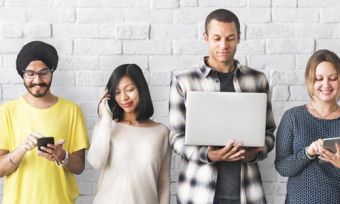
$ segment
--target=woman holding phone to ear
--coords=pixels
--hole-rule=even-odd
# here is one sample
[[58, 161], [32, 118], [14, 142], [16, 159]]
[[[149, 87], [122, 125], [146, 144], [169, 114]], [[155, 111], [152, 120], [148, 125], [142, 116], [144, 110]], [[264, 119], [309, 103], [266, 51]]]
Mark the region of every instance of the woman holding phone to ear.
[[[294, 203], [298, 204], [302, 203], [315, 204], [325, 203], [330, 204], [340, 204], [340, 169], [338, 169], [340, 161], [340, 150], [339, 145], [336, 153], [333, 153], [323, 148], [323, 139], [336, 137], [340, 137], [340, 109], [337, 103], [340, 95], [340, 59], [336, 54], [328, 50], [318, 50], [309, 59], [305, 73], [305, 78], [308, 92], [312, 100], [305, 105], [295, 107], [285, 112], [280, 123], [277, 134], [275, 168], [283, 177], [288, 177], [286, 201], [287, 204]], [[323, 160], [327, 162], [319, 162]]]
[[107, 203], [124, 204], [168, 204], [170, 201], [170, 174], [171, 152], [168, 140], [169, 131], [167, 127], [149, 119], [153, 114], [153, 106], [148, 86], [141, 69], [136, 64], [124, 64], [117, 67], [113, 72], [106, 86], [107, 94], [99, 100], [98, 111], [101, 118], [94, 128], [92, 138], [92, 143], [87, 156], [89, 163], [96, 169], [100, 169], [101, 173], [93, 203], [103, 204]]

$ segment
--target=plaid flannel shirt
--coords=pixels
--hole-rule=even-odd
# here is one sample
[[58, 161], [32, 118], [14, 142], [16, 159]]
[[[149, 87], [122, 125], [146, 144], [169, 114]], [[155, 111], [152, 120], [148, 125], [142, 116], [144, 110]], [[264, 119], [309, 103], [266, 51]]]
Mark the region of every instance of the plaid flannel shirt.
[[[189, 146], [184, 144], [185, 132], [186, 108], [186, 98], [188, 91], [203, 91], [220, 92], [220, 83], [216, 71], [209, 67], [204, 62], [198, 67], [180, 71], [175, 73], [172, 79], [170, 91], [170, 143], [175, 152], [181, 156], [181, 168], [178, 181], [178, 188], [177, 197], [178, 203], [185, 204], [209, 204], [213, 202], [217, 177], [217, 166], [207, 160], [207, 147], [203, 146]], [[241, 204], [266, 203], [260, 172], [257, 163], [257, 161], [265, 159], [274, 146], [274, 135], [275, 125], [273, 117], [268, 83], [266, 78], [263, 73], [241, 65], [235, 60], [236, 65], [235, 76], [233, 81], [236, 92], [262, 92], [268, 94], [265, 145], [264, 150], [258, 154], [255, 162], [245, 162], [241, 161], [240, 194], [240, 198]], [[247, 124], [244, 124], [245, 128]]]

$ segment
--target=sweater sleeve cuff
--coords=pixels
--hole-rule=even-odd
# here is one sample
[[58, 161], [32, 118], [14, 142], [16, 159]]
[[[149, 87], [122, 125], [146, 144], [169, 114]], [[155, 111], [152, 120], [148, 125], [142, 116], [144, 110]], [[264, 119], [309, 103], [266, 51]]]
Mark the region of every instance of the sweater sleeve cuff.
[[310, 156], [308, 153], [308, 145], [305, 149], [305, 152], [304, 150], [306, 158], [310, 159], [308, 160], [312, 160], [318, 157], [314, 155], [315, 156]]

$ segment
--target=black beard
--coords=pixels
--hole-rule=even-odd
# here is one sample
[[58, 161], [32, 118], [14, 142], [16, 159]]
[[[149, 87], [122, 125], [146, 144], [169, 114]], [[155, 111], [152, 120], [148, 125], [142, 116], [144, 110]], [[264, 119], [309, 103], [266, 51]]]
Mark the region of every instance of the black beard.
[[[38, 98], [44, 97], [48, 92], [50, 88], [51, 84], [51, 82], [48, 84], [44, 83], [40, 83], [38, 84], [34, 83], [31, 85], [29, 86], [25, 84], [27, 83], [24, 83], [25, 87], [30, 94], [35, 97]], [[30, 90], [30, 88], [32, 88], [36, 86], [47, 87], [46, 91], [42, 93], [37, 94], [33, 94]]]

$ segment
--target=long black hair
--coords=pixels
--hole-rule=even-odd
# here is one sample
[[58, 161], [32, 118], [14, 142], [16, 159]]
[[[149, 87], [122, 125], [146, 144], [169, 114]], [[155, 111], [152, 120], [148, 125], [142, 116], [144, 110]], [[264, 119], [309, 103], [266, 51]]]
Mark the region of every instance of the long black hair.
[[112, 118], [117, 121], [121, 121], [124, 116], [124, 111], [117, 103], [115, 99], [116, 90], [121, 79], [125, 76], [130, 78], [135, 84], [137, 88], [139, 95], [139, 101], [137, 105], [137, 111], [136, 109], [137, 115], [136, 120], [146, 120], [150, 118], [153, 114], [154, 110], [150, 93], [147, 82], [146, 82], [145, 78], [141, 69], [138, 65], [134, 64], [122, 64], [114, 69], [106, 86], [107, 95], [105, 96], [110, 96], [108, 103], [112, 113]]

